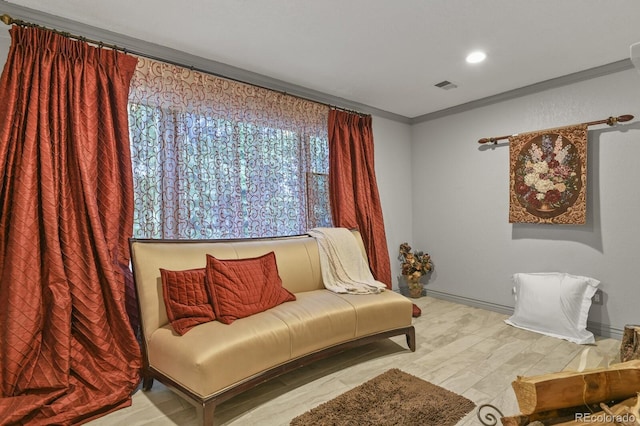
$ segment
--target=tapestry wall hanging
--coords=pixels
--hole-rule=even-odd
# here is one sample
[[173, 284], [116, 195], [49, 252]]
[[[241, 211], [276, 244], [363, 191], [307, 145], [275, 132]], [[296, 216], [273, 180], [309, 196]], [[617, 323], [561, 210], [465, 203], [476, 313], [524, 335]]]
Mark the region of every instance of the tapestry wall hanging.
[[510, 198], [509, 223], [585, 224], [586, 220], [587, 137], [587, 123], [577, 125], [516, 135], [509, 137], [510, 155]]

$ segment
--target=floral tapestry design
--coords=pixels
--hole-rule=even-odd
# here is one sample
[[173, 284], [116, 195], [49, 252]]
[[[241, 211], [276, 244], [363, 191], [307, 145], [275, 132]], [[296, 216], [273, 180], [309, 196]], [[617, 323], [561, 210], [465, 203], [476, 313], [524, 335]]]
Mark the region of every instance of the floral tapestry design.
[[510, 206], [509, 219], [510, 223], [584, 224], [586, 220], [586, 171], [587, 149], [587, 125], [578, 125], [561, 128], [510, 136]]

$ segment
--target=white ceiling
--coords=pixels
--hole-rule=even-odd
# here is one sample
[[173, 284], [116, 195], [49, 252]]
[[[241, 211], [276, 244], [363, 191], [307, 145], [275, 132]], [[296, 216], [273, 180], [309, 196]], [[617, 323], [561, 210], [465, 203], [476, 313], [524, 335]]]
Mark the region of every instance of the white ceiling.
[[[12, 3], [199, 56], [329, 95], [406, 117], [413, 118], [581, 71], [628, 59], [630, 45], [640, 40], [640, 0], [626, 0], [312, 0], [7, 0]], [[465, 55], [476, 48], [486, 51], [488, 58], [484, 63], [472, 65], [465, 64]], [[445, 79], [459, 85], [455, 90], [443, 90], [433, 86]]]

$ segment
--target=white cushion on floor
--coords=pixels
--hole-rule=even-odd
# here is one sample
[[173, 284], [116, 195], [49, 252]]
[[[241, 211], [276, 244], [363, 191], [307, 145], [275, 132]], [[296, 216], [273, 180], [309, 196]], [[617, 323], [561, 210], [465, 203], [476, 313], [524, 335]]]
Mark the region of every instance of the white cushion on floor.
[[563, 339], [580, 344], [595, 343], [594, 334], [586, 330], [586, 323], [593, 296], [600, 282], [593, 278], [562, 273], [516, 273], [513, 277], [516, 294], [516, 300], [514, 314], [504, 322], [516, 327]]

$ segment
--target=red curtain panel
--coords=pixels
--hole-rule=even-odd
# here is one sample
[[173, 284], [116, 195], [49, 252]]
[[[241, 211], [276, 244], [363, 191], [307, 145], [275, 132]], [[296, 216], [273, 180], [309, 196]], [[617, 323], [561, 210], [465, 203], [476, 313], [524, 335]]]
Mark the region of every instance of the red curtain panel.
[[375, 173], [372, 122], [371, 116], [366, 116], [333, 109], [329, 111], [328, 125], [329, 151], [329, 181], [331, 208], [334, 227], [358, 228], [361, 233], [373, 275], [379, 281], [392, 288], [389, 253], [387, 247], [385, 229]]
[[130, 395], [139, 383], [140, 351], [125, 310], [125, 288], [129, 259], [127, 240], [131, 236], [133, 198], [127, 115], [127, 98], [130, 80], [137, 60], [133, 57], [106, 49], [100, 49], [41, 29], [13, 27], [11, 48], [0, 83], [0, 424], [78, 424], [130, 404]]

